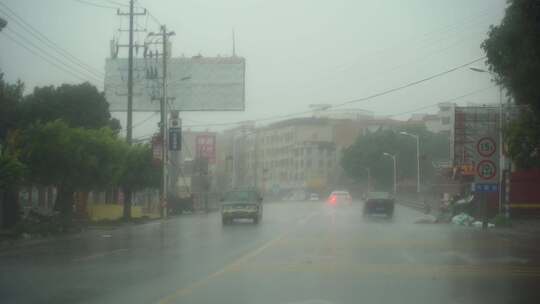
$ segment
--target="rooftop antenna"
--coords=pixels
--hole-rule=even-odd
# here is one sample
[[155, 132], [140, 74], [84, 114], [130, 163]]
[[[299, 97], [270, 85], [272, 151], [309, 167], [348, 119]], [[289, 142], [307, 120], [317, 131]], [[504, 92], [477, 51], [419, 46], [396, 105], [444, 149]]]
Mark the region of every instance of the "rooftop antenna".
[[235, 32], [233, 27], [232, 32], [232, 53], [233, 57], [236, 57], [235, 46]]

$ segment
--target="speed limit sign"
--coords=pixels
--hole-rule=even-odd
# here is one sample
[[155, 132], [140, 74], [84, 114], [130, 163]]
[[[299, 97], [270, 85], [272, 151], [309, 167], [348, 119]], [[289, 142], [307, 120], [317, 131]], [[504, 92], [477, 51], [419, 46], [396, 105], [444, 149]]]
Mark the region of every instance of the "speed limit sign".
[[480, 156], [485, 157], [487, 158], [492, 156], [496, 151], [497, 147], [496, 148], [496, 143], [494, 139], [489, 137], [485, 137], [478, 140], [477, 145], [477, 151]]
[[493, 133], [489, 133], [478, 137], [476, 141], [475, 172], [475, 177], [473, 191], [480, 192], [497, 192], [499, 182], [498, 179], [498, 166], [499, 160], [497, 151], [499, 150], [498, 144], [497, 135]]
[[497, 172], [497, 168], [495, 164], [490, 160], [483, 160], [478, 163], [478, 164], [476, 169], [478, 177], [484, 180], [490, 180], [494, 178], [496, 176]]

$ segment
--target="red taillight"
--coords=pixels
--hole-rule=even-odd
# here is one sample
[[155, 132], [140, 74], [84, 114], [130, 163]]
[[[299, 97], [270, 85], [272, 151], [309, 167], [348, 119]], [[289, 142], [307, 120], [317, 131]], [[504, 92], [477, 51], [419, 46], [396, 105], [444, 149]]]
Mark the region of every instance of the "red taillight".
[[337, 197], [335, 196], [330, 196], [329, 200], [327, 201], [331, 204], [336, 204], [337, 200]]

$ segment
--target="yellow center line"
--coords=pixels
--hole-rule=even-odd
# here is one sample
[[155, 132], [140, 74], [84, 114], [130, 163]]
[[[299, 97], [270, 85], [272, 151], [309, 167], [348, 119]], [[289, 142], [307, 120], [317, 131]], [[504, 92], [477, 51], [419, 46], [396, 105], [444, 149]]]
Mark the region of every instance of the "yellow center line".
[[540, 277], [540, 267], [536, 266], [500, 266], [498, 267], [490, 265], [478, 266], [468, 265], [440, 265], [418, 264], [413, 265], [409, 264], [362, 264], [335, 262], [314, 263], [300, 262], [298, 263], [280, 263], [261, 265], [243, 265], [234, 270], [238, 272], [261, 272], [265, 273], [272, 272], [276, 273], [283, 272], [309, 272], [318, 273], [365, 274], [410, 275], [468, 275], [491, 276], [495, 275], [506, 276], [523, 276]]
[[[265, 250], [286, 237], [293, 230], [289, 230], [281, 234], [250, 252], [244, 255], [216, 271], [197, 281], [192, 283], [185, 287], [179, 288], [169, 295], [163, 298], [158, 301], [159, 304], [166, 304], [171, 303], [180, 297], [192, 293], [197, 289], [207, 284], [212, 280], [229, 272], [236, 271], [240, 268], [240, 266], [249, 260], [261, 254]], [[319, 214], [319, 212], [314, 212], [296, 222], [297, 225], [302, 225], [304, 224], [315, 216]]]

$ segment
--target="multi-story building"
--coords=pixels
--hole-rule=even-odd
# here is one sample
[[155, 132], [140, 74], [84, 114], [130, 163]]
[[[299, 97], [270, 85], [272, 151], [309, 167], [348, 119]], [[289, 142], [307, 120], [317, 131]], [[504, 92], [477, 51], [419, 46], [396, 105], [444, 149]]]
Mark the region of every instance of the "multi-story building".
[[223, 190], [245, 186], [252, 186], [256, 187], [256, 180], [252, 177], [256, 175], [253, 170], [255, 169], [255, 145], [256, 141], [255, 126], [254, 122], [248, 121], [237, 127], [226, 130], [218, 135], [217, 139], [216, 154], [216, 170], [217, 188]]
[[438, 103], [438, 112], [435, 114], [417, 113], [413, 114], [409, 120], [410, 123], [420, 123], [424, 125], [428, 131], [435, 133], [443, 133], [449, 135], [452, 128], [451, 118], [456, 104], [448, 102], [443, 103]]
[[312, 188], [313, 190], [326, 186], [330, 181], [331, 177], [329, 173], [335, 170], [337, 161], [335, 144], [333, 140], [333, 128], [330, 120], [315, 118], [296, 118], [275, 123], [258, 130], [257, 135], [257, 169], [257, 181], [263, 191], [276, 193], [298, 189]]
[[323, 193], [333, 187], [338, 187], [346, 179], [339, 163], [343, 150], [353, 144], [359, 135], [382, 128], [397, 128], [401, 124], [397, 121], [389, 119], [377, 119], [363, 116], [359, 119], [346, 119], [322, 117], [307, 117], [290, 119], [278, 122], [262, 127], [256, 127], [253, 121], [235, 128], [227, 130], [220, 134], [218, 139], [217, 174], [223, 189], [246, 186], [256, 187], [265, 193], [282, 194], [294, 191], [309, 191]]

